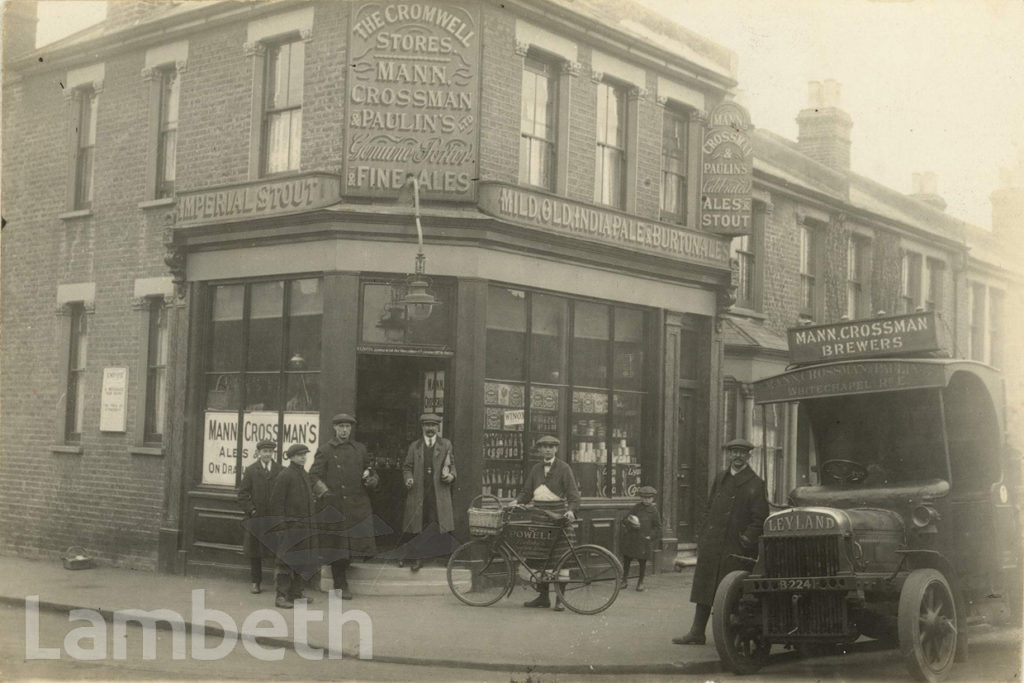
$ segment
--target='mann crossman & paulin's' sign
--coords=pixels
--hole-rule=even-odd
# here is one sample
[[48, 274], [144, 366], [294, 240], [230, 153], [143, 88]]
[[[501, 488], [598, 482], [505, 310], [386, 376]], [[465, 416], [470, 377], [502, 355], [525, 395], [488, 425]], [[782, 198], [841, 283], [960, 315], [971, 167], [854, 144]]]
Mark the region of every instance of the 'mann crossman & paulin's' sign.
[[249, 219], [304, 212], [332, 205], [340, 201], [340, 179], [332, 174], [314, 173], [287, 177], [283, 179], [262, 181], [180, 193], [177, 198], [177, 224], [182, 225], [224, 222], [241, 219]]
[[729, 268], [729, 242], [722, 237], [695, 232], [670, 225], [641, 219], [612, 210], [500, 183], [480, 183], [479, 206], [484, 213], [522, 226], [646, 253], [676, 260]]
[[346, 82], [348, 106], [345, 157], [345, 196], [395, 197], [404, 186], [409, 172], [417, 176], [421, 197], [470, 201], [476, 196], [477, 158], [480, 43], [479, 9], [474, 5], [441, 0], [417, 2], [353, 2], [348, 46], [349, 72]]
[[942, 348], [935, 311], [927, 311], [905, 315], [792, 328], [788, 329], [788, 342], [791, 362], [800, 363], [936, 351]]
[[709, 115], [702, 148], [701, 203], [700, 225], [702, 230], [725, 235], [743, 235], [752, 233], [752, 179], [753, 149], [749, 138], [750, 120], [746, 110], [734, 102], [725, 102], [714, 108]]

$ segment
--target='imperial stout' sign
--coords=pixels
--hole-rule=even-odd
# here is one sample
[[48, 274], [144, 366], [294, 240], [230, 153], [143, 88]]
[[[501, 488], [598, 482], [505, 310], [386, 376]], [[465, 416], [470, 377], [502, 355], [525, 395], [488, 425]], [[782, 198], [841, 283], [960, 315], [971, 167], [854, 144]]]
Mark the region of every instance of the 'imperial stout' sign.
[[608, 209], [500, 183], [481, 183], [479, 207], [486, 214], [526, 227], [583, 239], [672, 259], [724, 267], [729, 266], [729, 250], [727, 241], [715, 235], [708, 235], [667, 224], [649, 221]]
[[340, 198], [340, 181], [337, 176], [320, 173], [311, 173], [286, 178], [211, 188], [179, 194], [177, 198], [177, 222], [179, 226], [192, 224], [225, 222], [242, 219], [250, 219], [303, 212], [325, 207], [338, 202]]
[[349, 47], [348, 108], [345, 157], [345, 192], [346, 196], [395, 197], [412, 171], [418, 177], [421, 196], [452, 200], [473, 200], [477, 157], [480, 41], [478, 9], [445, 2], [379, 2], [353, 4]]
[[726, 102], [719, 105], [709, 114], [708, 127], [702, 147], [701, 229], [725, 235], [737, 235], [750, 234], [752, 230], [751, 207], [753, 149], [749, 138], [750, 120], [746, 110], [734, 102]]

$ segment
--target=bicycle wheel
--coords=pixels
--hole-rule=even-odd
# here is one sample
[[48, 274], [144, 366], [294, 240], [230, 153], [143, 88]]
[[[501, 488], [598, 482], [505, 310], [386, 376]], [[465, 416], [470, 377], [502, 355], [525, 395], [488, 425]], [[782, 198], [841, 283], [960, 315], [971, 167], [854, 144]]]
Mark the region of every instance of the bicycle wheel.
[[452, 593], [462, 602], [471, 606], [488, 606], [500, 600], [512, 588], [514, 577], [514, 564], [503, 547], [486, 539], [475, 539], [460, 546], [451, 554], [447, 567], [447, 580]]
[[559, 560], [556, 571], [555, 586], [558, 594], [569, 609], [580, 614], [596, 614], [605, 610], [614, 602], [618, 595], [622, 572], [621, 564], [611, 552], [601, 546], [591, 545], [580, 545], [567, 551]]

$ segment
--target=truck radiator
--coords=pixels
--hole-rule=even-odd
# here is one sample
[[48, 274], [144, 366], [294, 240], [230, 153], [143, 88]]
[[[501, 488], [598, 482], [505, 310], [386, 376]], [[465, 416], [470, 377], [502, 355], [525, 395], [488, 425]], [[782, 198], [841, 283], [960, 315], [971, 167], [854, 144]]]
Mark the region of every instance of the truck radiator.
[[845, 598], [841, 592], [810, 592], [806, 593], [774, 593], [766, 595], [762, 604], [764, 632], [768, 637], [834, 636], [838, 637], [845, 636], [848, 630]]
[[779, 537], [763, 536], [763, 543], [766, 577], [773, 578], [820, 577], [835, 576], [840, 568], [840, 536], [791, 536]]

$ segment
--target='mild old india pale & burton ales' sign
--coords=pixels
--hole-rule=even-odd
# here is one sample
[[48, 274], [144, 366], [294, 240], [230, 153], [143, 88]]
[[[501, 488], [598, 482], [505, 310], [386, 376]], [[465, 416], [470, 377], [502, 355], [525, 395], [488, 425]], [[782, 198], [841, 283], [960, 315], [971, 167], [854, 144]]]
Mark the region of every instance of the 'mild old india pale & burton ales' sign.
[[410, 172], [417, 176], [421, 197], [459, 201], [474, 200], [477, 161], [480, 40], [478, 8], [459, 2], [355, 2], [352, 7], [347, 87], [348, 107], [345, 158], [345, 196], [396, 197]]
[[705, 135], [702, 148], [701, 215], [701, 230], [724, 235], [743, 235], [752, 233], [751, 207], [753, 151], [749, 136], [750, 122], [749, 116], [745, 109], [734, 102], [724, 102], [713, 109], [708, 118], [708, 129]]

